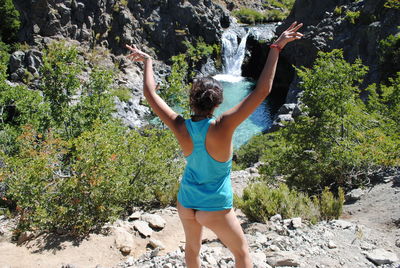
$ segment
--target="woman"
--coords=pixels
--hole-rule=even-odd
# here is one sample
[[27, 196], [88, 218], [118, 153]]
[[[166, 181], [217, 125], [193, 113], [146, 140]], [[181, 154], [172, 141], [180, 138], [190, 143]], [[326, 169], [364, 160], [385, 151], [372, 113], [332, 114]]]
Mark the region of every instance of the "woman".
[[212, 119], [213, 112], [222, 101], [222, 89], [219, 83], [212, 78], [202, 78], [193, 83], [190, 93], [190, 104], [193, 114], [191, 119], [186, 120], [172, 110], [156, 92], [156, 84], [153, 77], [152, 60], [150, 56], [134, 47], [126, 46], [132, 52], [128, 57], [135, 61], [144, 61], [144, 95], [153, 110], [160, 118], [174, 133], [187, 160], [187, 165], [184, 172], [179, 190], [177, 207], [184, 230], [186, 239], [185, 256], [186, 266], [200, 268], [200, 260], [199, 256], [203, 226], [212, 230], [234, 255], [236, 267], [252, 267], [247, 244], [240, 224], [232, 208], [232, 189], [230, 181], [230, 172], [232, 160], [232, 136], [237, 126], [246, 119], [267, 96], [271, 90], [280, 51], [290, 42], [302, 38], [302, 34], [297, 32], [302, 25], [294, 22], [272, 45], [265, 65], [255, 89], [243, 100], [237, 105], [224, 113], [215, 120]]

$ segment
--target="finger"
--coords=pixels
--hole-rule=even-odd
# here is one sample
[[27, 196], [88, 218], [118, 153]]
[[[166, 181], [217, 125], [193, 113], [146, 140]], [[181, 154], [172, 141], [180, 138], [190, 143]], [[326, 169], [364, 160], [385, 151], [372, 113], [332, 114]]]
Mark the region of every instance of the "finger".
[[133, 44], [133, 47], [128, 45], [125, 46], [131, 51], [135, 51], [136, 48]]
[[292, 29], [293, 32], [295, 32], [300, 29], [303, 25], [303, 23], [301, 23], [299, 24]]
[[290, 27], [286, 30], [289, 31], [294, 28], [297, 23], [297, 21], [295, 21], [289, 26]]

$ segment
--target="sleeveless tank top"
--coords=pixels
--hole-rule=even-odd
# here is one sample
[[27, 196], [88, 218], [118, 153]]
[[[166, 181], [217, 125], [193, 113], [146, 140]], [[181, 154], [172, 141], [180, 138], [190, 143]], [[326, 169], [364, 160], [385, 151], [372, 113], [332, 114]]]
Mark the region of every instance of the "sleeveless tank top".
[[184, 122], [191, 137], [194, 147], [192, 153], [186, 157], [187, 162], [181, 182], [178, 194], [178, 200], [184, 207], [198, 210], [209, 211], [215, 211], [228, 209], [232, 208], [233, 202], [233, 196], [230, 175], [232, 163], [232, 159], [225, 162], [220, 162], [212, 158], [207, 151], [205, 142], [207, 133], [212, 119], [206, 119], [195, 122], [189, 119]]

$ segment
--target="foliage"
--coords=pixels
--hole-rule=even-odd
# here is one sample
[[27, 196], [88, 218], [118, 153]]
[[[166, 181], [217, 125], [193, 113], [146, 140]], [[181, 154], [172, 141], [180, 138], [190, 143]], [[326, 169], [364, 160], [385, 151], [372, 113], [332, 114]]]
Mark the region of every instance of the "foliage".
[[400, 9], [400, 1], [396, 0], [386, 0], [385, 5], [384, 3], [384, 7], [388, 8], [399, 9]]
[[[347, 188], [366, 183], [372, 174], [383, 167], [400, 165], [399, 144], [399, 136], [393, 120], [399, 116], [395, 103], [398, 92], [397, 79], [392, 79], [393, 86], [381, 88], [386, 93], [378, 94], [375, 89], [370, 88], [370, 104], [363, 103], [359, 97], [360, 91], [359, 86], [367, 70], [358, 59], [352, 64], [345, 62], [341, 51], [336, 50], [326, 53], [320, 52], [314, 66], [310, 69], [297, 69], [298, 76], [302, 79], [301, 85], [303, 92], [300, 99], [303, 115], [297, 118], [294, 124], [287, 124], [285, 128], [275, 133], [269, 134], [265, 137], [257, 137], [239, 153], [245, 157], [249, 155], [257, 159], [261, 153], [260, 160], [265, 163], [260, 169], [265, 179], [273, 180], [278, 176], [283, 176], [290, 187], [311, 193], [321, 193], [325, 186], [336, 188], [340, 186]], [[383, 106], [389, 107], [394, 114], [390, 115], [386, 113]], [[394, 100], [390, 108], [389, 97]]]
[[3, 83], [7, 76], [7, 67], [9, 60], [10, 57], [9, 52], [9, 46], [4, 43], [0, 41], [0, 83]]
[[285, 19], [289, 14], [294, 5], [295, 1], [296, 0], [266, 0], [264, 4], [264, 6], [269, 6], [274, 7], [266, 12], [266, 16], [268, 20], [277, 20], [281, 21]]
[[272, 215], [280, 214], [284, 218], [300, 217], [314, 223], [318, 220], [323, 219], [327, 220], [337, 218], [341, 215], [344, 201], [344, 196], [343, 191], [339, 188], [339, 197], [336, 199], [327, 187], [319, 198], [315, 196], [311, 198], [305, 194], [289, 188], [286, 184], [281, 184], [276, 188], [272, 188], [263, 183], [256, 183], [248, 186], [244, 190], [242, 198], [236, 198], [235, 203], [246, 215], [249, 219], [261, 222], [267, 222]]
[[118, 87], [112, 91], [112, 95], [118, 97], [118, 98], [120, 101], [127, 102], [132, 98], [132, 94], [128, 87]]
[[379, 50], [380, 60], [379, 58], [380, 69], [382, 74], [382, 78], [383, 82], [387, 82], [389, 77], [393, 77], [396, 73], [400, 71], [400, 34], [396, 35], [390, 35], [386, 38], [380, 41], [379, 46]]
[[[100, 226], [106, 222], [118, 216], [131, 206], [163, 206], [173, 204], [176, 196], [178, 183], [178, 176], [181, 172], [182, 163], [178, 155], [179, 149], [175, 140], [171, 133], [157, 130], [146, 130], [141, 134], [136, 131], [129, 131], [115, 122], [101, 123], [97, 120], [92, 131], [87, 131], [69, 143], [55, 137], [51, 131], [41, 134], [28, 127], [19, 139], [22, 144], [20, 154], [12, 157], [4, 155], [6, 166], [2, 176], [9, 187], [8, 198], [16, 201], [21, 216], [19, 224], [20, 230], [35, 229], [52, 231], [56, 230], [76, 235], [83, 234]], [[68, 167], [63, 160], [67, 154], [72, 158]]]
[[66, 136], [70, 136], [71, 127], [73, 122], [73, 115], [70, 110], [70, 105], [81, 84], [78, 76], [82, 71], [82, 62], [80, 61], [77, 48], [73, 46], [69, 47], [64, 43], [52, 42], [43, 54], [43, 65], [40, 70], [41, 76], [42, 76], [40, 88], [44, 95], [46, 101], [50, 104], [52, 118], [57, 128], [62, 128]]
[[345, 18], [352, 24], [355, 24], [357, 20], [360, 16], [360, 11], [353, 11], [347, 10], [345, 14]]
[[343, 6], [336, 6], [334, 10], [334, 14], [337, 15], [341, 15], [343, 11]]
[[186, 47], [186, 53], [182, 53], [171, 58], [173, 64], [172, 65], [171, 72], [167, 79], [166, 85], [160, 89], [160, 95], [169, 105], [173, 106], [181, 113], [185, 116], [189, 115], [190, 112], [188, 98], [188, 92], [190, 88], [190, 83], [197, 73], [194, 70], [198, 69], [199, 65], [208, 57], [212, 55], [220, 56], [220, 47], [217, 45], [208, 45], [201, 38], [196, 41], [196, 45], [193, 45], [188, 41], [183, 42]]
[[16, 9], [12, 0], [0, 0], [0, 41], [3, 41], [9, 44], [16, 41], [17, 37], [16, 36], [21, 24], [20, 18], [20, 14], [17, 9]]
[[262, 13], [250, 8], [241, 8], [241, 9], [233, 11], [233, 15], [237, 18], [238, 18], [241, 23], [252, 24], [265, 22], [266, 21], [266, 17], [265, 14]]

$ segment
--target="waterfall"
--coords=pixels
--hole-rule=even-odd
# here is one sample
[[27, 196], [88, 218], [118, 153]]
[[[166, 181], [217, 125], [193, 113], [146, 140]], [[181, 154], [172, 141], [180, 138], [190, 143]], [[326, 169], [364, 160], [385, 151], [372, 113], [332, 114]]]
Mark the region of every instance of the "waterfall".
[[246, 48], [246, 44], [248, 33], [244, 35], [238, 44], [238, 36], [236, 32], [228, 30], [223, 33], [222, 38], [223, 62], [223, 73], [234, 76], [241, 76], [241, 68], [245, 54]]

